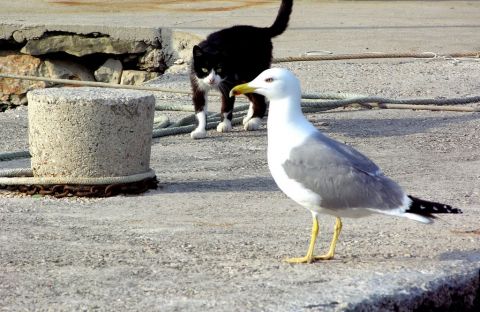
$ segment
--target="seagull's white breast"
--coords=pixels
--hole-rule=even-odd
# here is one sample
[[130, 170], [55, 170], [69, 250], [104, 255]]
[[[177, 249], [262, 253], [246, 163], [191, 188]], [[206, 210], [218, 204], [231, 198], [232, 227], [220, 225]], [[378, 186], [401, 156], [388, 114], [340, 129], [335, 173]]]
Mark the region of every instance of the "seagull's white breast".
[[[306, 188], [296, 181], [288, 177], [284, 170], [283, 165], [290, 155], [291, 150], [304, 142], [306, 138], [311, 134], [312, 130], [309, 123], [306, 127], [301, 127], [301, 123], [293, 127], [286, 124], [277, 126], [278, 122], [273, 128], [269, 118], [268, 138], [268, 163], [271, 174], [279, 188], [290, 198], [299, 204], [313, 211], [318, 211], [321, 198], [318, 194]], [[275, 117], [270, 115], [268, 118]]]

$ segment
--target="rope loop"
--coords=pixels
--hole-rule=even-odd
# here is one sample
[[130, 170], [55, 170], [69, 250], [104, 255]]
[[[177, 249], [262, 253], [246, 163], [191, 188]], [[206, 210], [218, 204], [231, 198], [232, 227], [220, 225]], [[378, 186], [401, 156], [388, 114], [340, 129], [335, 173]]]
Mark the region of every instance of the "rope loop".
[[[0, 188], [15, 189], [28, 194], [40, 194], [61, 197], [74, 195], [79, 196], [110, 196], [120, 189], [138, 190], [148, 188], [153, 188], [153, 181], [155, 174], [153, 170], [140, 174], [122, 177], [87, 178], [65, 177], [48, 178], [44, 177], [33, 177], [31, 169], [25, 168], [0, 170]], [[307, 112], [319, 112], [355, 104], [370, 108], [410, 109], [419, 110], [470, 112], [480, 112], [480, 107], [466, 107], [457, 105], [473, 103], [480, 103], [480, 96], [475, 96], [455, 98], [413, 99], [395, 99], [383, 97], [344, 93], [326, 92], [318, 94], [302, 94], [302, 111]], [[305, 56], [278, 58], [274, 59], [273, 63], [315, 61], [389, 58], [409, 58], [454, 59], [466, 57], [480, 58], [480, 51], [464, 52], [441, 55], [433, 52], [413, 53], [375, 53], [349, 54], [338, 55], [309, 53]], [[0, 78], [5, 78], [49, 82], [57, 84], [80, 85], [107, 88], [129, 89], [190, 95], [190, 91], [149, 86], [140, 86], [124, 85], [87, 81], [81, 81], [9, 74], [0, 73]], [[152, 136], [156, 138], [171, 135], [185, 134], [194, 131], [196, 119], [194, 113], [172, 124], [169, 119], [165, 116], [155, 118]], [[28, 151], [0, 153], [0, 162], [16, 159], [31, 157]], [[161, 105], [157, 104], [155, 109], [161, 111], [178, 111], [193, 112], [193, 107], [182, 105]], [[241, 124], [249, 105], [240, 105], [234, 108], [235, 115], [232, 121], [232, 125]], [[219, 113], [214, 114], [208, 113], [206, 129], [212, 129], [218, 125], [220, 117]]]

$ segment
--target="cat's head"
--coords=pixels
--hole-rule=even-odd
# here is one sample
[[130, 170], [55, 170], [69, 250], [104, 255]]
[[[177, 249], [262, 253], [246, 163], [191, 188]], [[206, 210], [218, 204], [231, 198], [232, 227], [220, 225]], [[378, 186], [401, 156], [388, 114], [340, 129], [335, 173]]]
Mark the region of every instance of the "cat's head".
[[197, 78], [202, 82], [209, 86], [217, 86], [225, 79], [226, 75], [226, 71], [222, 57], [219, 53], [213, 53], [204, 49], [199, 46], [195, 45], [193, 48], [193, 70]]

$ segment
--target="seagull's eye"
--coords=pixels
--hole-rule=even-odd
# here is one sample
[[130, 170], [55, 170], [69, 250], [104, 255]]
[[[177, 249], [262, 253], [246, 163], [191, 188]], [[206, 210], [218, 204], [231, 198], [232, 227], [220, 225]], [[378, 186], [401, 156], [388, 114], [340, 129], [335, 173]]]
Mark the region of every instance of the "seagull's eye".
[[203, 73], [208, 73], [209, 72], [207, 68], [203, 68], [201, 69]]
[[266, 77], [265, 82], [270, 83], [274, 81], [275, 80], [271, 77], [268, 78], [267, 79]]

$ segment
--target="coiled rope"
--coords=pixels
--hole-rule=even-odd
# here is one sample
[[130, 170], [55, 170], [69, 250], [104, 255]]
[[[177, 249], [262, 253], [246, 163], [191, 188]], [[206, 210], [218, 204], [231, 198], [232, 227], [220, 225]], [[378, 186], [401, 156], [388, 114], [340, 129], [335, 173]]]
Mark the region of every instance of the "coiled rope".
[[34, 177], [31, 169], [23, 168], [15, 169], [0, 170], [0, 185], [31, 185], [35, 184], [42, 185], [63, 184], [74, 185], [100, 185], [137, 182], [149, 178], [155, 177], [155, 172], [151, 169], [144, 173], [136, 174], [127, 176], [105, 177]]
[[[452, 106], [461, 104], [476, 103], [480, 102], [480, 96], [456, 98], [412, 99], [394, 99], [382, 97], [343, 93], [323, 93], [321, 94], [302, 94], [302, 111], [307, 112], [316, 112], [328, 110], [353, 104], [357, 104], [370, 108], [374, 107], [381, 108], [404, 109], [468, 112], [479, 112], [480, 108]], [[0, 170], [0, 185], [35, 184], [93, 184], [126, 183], [152, 177], [153, 170], [143, 174], [126, 177], [86, 178], [34, 178], [30, 169], [19, 168], [21, 169], [6, 169]], [[391, 58], [452, 58], [467, 57], [480, 58], [480, 51], [474, 52], [465, 52], [440, 55], [432, 52], [416, 53], [374, 53], [331, 55], [310, 55], [295, 57], [277, 58], [273, 60], [274, 63], [308, 61], [313, 61]], [[190, 91], [149, 86], [124, 85], [87, 81], [82, 81], [0, 73], [0, 78], [5, 78], [48, 82], [59, 84], [123, 89], [127, 89], [180, 94], [190, 94]], [[195, 115], [190, 115], [172, 124], [165, 116], [155, 118], [152, 136], [155, 138], [164, 136], [188, 133], [195, 129]], [[156, 105], [156, 110], [163, 111], [182, 111], [193, 112], [193, 107], [181, 105]], [[234, 108], [233, 125], [241, 124], [249, 105], [241, 105]], [[0, 153], [0, 161], [30, 157], [28, 150], [18, 152]], [[216, 128], [220, 120], [220, 113], [215, 114], [208, 114], [206, 129]]]
[[281, 58], [277, 58], [272, 61], [275, 63], [291, 62], [310, 61], [317, 61], [340, 60], [367, 59], [394, 58], [421, 58], [425, 59], [432, 58], [442, 58], [446, 59], [467, 57], [480, 58], [480, 51], [475, 51], [471, 52], [462, 52], [446, 54], [439, 54], [432, 52], [425, 52], [417, 53], [413, 52], [397, 53], [391, 53], [375, 52], [355, 54], [346, 54], [336, 55], [328, 53], [327, 55], [310, 55], [287, 57]]

